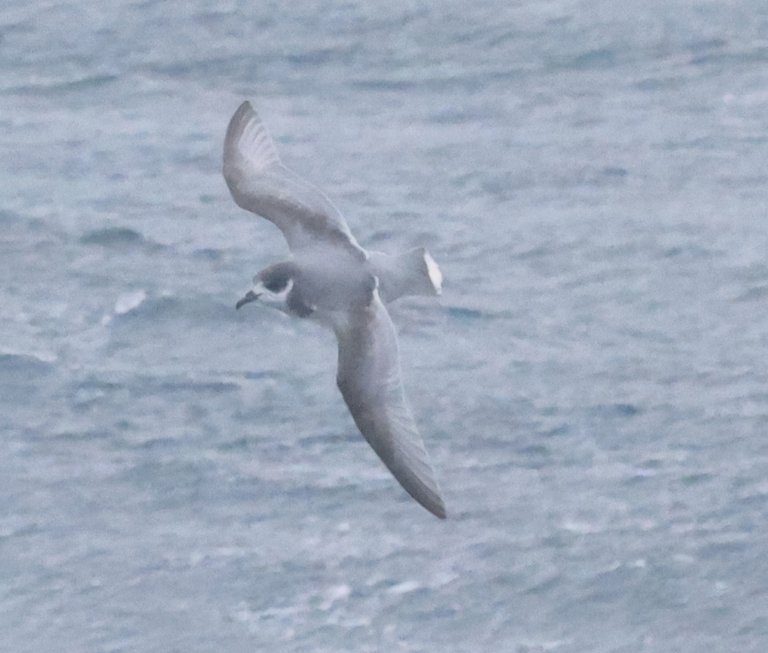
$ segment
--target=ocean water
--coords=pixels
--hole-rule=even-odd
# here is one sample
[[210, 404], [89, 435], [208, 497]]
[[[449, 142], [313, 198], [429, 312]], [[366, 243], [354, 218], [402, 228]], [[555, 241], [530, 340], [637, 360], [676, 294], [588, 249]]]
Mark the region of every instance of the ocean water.
[[[757, 0], [466, 2], [269, 2], [5, 0], [0, 11], [0, 650], [11, 652], [433, 652], [761, 652], [768, 647], [768, 3]], [[394, 306], [410, 400], [444, 489], [450, 519], [440, 523], [405, 496], [358, 434], [334, 386], [335, 341], [318, 327], [253, 307], [235, 313], [234, 305], [258, 270], [287, 253], [278, 230], [233, 205], [220, 172], [222, 137], [232, 111], [250, 98], [270, 127], [286, 163], [329, 193], [363, 245], [392, 252], [424, 244], [441, 264], [447, 282], [441, 299], [408, 299]]]

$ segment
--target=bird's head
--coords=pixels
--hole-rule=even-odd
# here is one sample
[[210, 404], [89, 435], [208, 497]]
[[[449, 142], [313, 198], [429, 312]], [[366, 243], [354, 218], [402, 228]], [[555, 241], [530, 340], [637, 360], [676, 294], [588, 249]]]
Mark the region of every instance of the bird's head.
[[254, 286], [236, 303], [236, 310], [248, 303], [258, 300], [266, 305], [285, 312], [289, 312], [288, 297], [294, 285], [295, 279], [295, 266], [288, 262], [272, 265], [258, 273], [253, 280]]

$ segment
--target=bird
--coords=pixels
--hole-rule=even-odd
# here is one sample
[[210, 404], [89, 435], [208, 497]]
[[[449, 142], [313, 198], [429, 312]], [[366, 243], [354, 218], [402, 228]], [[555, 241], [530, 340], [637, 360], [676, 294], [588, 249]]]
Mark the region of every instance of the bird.
[[253, 277], [253, 287], [236, 303], [236, 310], [256, 301], [294, 317], [311, 320], [334, 331], [338, 344], [337, 386], [359, 431], [405, 491], [423, 507], [441, 520], [446, 518], [445, 503], [432, 465], [406, 397], [402, 381], [397, 332], [385, 305], [405, 295], [440, 295], [443, 277], [439, 267], [427, 250], [420, 247], [398, 255], [366, 250], [357, 242], [342, 214], [324, 193], [285, 166], [267, 129], [249, 101], [244, 101], [232, 116], [225, 135], [223, 153], [223, 175], [236, 205], [268, 220], [280, 229], [289, 247], [291, 258], [268, 266]]

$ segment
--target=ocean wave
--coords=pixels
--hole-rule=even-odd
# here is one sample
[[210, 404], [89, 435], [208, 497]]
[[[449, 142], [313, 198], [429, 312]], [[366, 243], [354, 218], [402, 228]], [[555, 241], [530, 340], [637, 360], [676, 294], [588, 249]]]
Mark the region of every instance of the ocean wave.
[[200, 325], [229, 320], [235, 315], [235, 319], [242, 320], [247, 319], [234, 312], [234, 302], [231, 304], [222, 302], [220, 297], [210, 297], [206, 295], [188, 296], [166, 295], [154, 296], [142, 289], [121, 294], [116, 300], [111, 314], [102, 319], [104, 324], [111, 324], [116, 327], [127, 325], [134, 327], [138, 324], [156, 325], [162, 323], [181, 321], [186, 325]]
[[69, 92], [78, 92], [105, 86], [119, 79], [118, 74], [91, 74], [65, 80], [37, 80], [24, 84], [9, 86], [2, 89], [0, 93], [22, 95], [58, 95]]
[[57, 358], [54, 354], [43, 354], [0, 352], [0, 375], [7, 375], [11, 378], [19, 379], [33, 377], [49, 373], [54, 369], [54, 364]]
[[147, 293], [143, 290], [139, 290], [120, 295], [116, 301], [113, 311], [115, 315], [123, 315], [139, 307], [147, 299]]
[[153, 248], [161, 248], [162, 246], [145, 238], [142, 234], [128, 227], [105, 227], [87, 231], [80, 238], [80, 242], [85, 245], [96, 245], [115, 248], [128, 247], [147, 246]]

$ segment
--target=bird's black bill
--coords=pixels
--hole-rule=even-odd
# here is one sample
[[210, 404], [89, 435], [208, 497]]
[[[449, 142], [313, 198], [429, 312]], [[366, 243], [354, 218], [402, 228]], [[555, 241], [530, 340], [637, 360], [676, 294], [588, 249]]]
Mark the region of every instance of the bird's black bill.
[[244, 305], [253, 301], [257, 300], [260, 295], [255, 293], [251, 290], [246, 293], [246, 295], [237, 302], [235, 308], [240, 309]]

